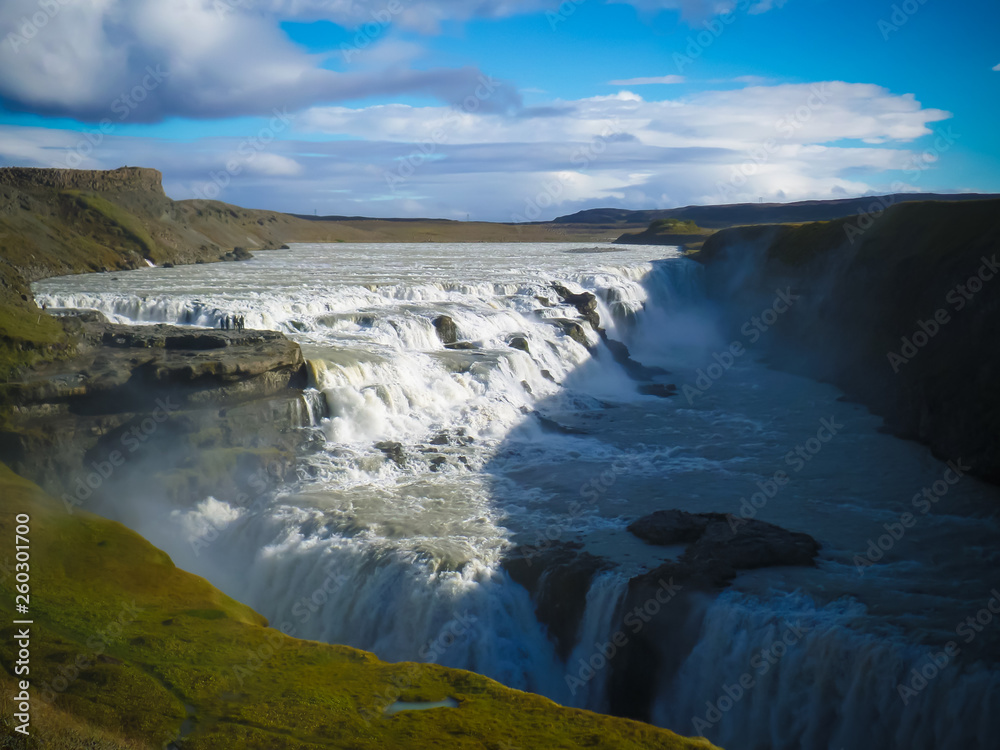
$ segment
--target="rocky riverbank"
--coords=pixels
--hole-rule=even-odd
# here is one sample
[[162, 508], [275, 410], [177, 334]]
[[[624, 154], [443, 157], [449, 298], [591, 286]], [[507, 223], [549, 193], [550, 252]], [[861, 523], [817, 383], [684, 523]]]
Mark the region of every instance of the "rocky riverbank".
[[70, 507], [94, 504], [101, 496], [125, 491], [128, 484], [141, 484], [147, 501], [158, 495], [172, 503], [185, 505], [211, 494], [230, 499], [246, 489], [250, 477], [257, 477], [258, 493], [294, 470], [296, 455], [307, 436], [300, 428], [309, 422], [303, 391], [308, 376], [299, 346], [278, 333], [267, 331], [215, 331], [165, 326], [130, 326], [109, 324], [98, 312], [68, 314], [58, 319], [75, 343], [75, 354], [26, 370], [19, 379], [0, 385], [0, 402], [6, 406], [6, 418], [0, 430], [0, 456], [18, 473], [40, 483], [45, 490], [63, 498]]

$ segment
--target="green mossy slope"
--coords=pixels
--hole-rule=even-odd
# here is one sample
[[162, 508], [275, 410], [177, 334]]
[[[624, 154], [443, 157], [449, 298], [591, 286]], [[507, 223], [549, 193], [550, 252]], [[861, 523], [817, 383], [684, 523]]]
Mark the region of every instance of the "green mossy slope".
[[[163, 747], [172, 740], [186, 750], [217, 748], [349, 748], [359, 750], [450, 748], [626, 748], [638, 750], [712, 748], [706, 740], [688, 739], [636, 722], [561, 707], [544, 698], [512, 690], [475, 674], [432, 665], [382, 663], [372, 655], [355, 649], [294, 639], [266, 626], [263, 617], [219, 592], [203, 579], [175, 568], [168, 556], [119, 524], [85, 513], [68, 514], [62, 505], [0, 463], [0, 537], [12, 545], [16, 513], [31, 515], [31, 677], [39, 733], [56, 731], [48, 725], [84, 721], [90, 733], [120, 738], [129, 747]], [[2, 668], [12, 678], [13, 575], [0, 575]], [[457, 699], [459, 707], [385, 715], [382, 710], [397, 698], [415, 701]], [[125, 747], [111, 742], [96, 742], [78, 747]]]

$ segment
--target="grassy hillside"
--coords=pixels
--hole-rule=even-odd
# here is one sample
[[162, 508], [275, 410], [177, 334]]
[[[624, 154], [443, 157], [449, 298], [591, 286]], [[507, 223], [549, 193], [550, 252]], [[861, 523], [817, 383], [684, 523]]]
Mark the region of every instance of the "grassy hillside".
[[835, 200], [818, 200], [789, 203], [753, 203], [691, 206], [669, 209], [635, 210], [607, 208], [585, 210], [555, 219], [555, 223], [567, 225], [588, 224], [618, 225], [620, 231], [624, 224], [640, 224], [644, 226], [658, 219], [674, 219], [694, 222], [711, 230], [741, 225], [761, 224], [797, 223], [834, 220], [864, 213], [880, 212], [888, 206], [909, 202], [979, 200], [999, 197], [995, 195], [911, 193]]
[[[352, 648], [299, 640], [267, 627], [263, 617], [219, 592], [204, 580], [174, 567], [167, 555], [119, 524], [78, 511], [70, 516], [61, 504], [0, 464], [0, 537], [13, 541], [16, 514], [30, 514], [31, 578], [31, 680], [34, 739], [23, 743], [11, 734], [9, 710], [2, 715], [4, 748], [163, 748], [172, 740], [186, 750], [233, 748], [349, 748], [359, 750], [450, 748], [625, 748], [637, 750], [711, 748], [704, 740], [688, 740], [641, 723], [561, 707], [546, 699], [506, 688], [475, 674], [427, 664], [388, 664]], [[13, 575], [0, 573], [3, 695], [13, 695]], [[458, 707], [386, 715], [383, 710], [396, 700], [439, 701], [451, 698]], [[285, 630], [293, 634], [302, 621], [290, 616]]]

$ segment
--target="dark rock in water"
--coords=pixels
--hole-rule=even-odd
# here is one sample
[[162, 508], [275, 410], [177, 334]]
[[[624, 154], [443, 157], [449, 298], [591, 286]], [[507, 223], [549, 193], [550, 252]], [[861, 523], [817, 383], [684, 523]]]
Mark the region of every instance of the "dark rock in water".
[[448, 432], [441, 432], [433, 438], [430, 442], [431, 445], [446, 445], [450, 443], [450, 438]]
[[580, 428], [564, 425], [550, 418], [544, 416], [537, 412], [531, 412], [539, 421], [543, 429], [549, 432], [564, 434], [588, 434], [586, 430]]
[[290, 249], [290, 246], [287, 244], [283, 244], [277, 249], [286, 250]]
[[508, 345], [512, 348], [518, 349], [530, 354], [530, 351], [527, 339], [522, 336], [513, 336], [508, 341]]
[[[613, 357], [626, 371], [635, 380], [649, 380], [658, 375], [669, 375], [668, 371], [662, 368], [644, 365], [632, 358], [630, 352], [625, 344], [609, 337], [602, 328], [599, 332], [601, 339]], [[652, 393], [646, 395], [661, 395], [658, 393]]]
[[440, 471], [443, 466], [447, 465], [447, 458], [444, 456], [436, 456], [430, 460], [430, 467], [432, 472], [436, 472]]
[[720, 513], [690, 513], [679, 510], [663, 510], [641, 518], [629, 525], [630, 532], [651, 544], [664, 545], [686, 544], [687, 548], [679, 558], [631, 579], [621, 607], [624, 618], [621, 629], [628, 634], [628, 618], [646, 623], [619, 652], [611, 666], [608, 684], [610, 711], [615, 714], [648, 721], [658, 686], [678, 669], [697, 641], [703, 607], [695, 606], [699, 599], [723, 590], [740, 571], [764, 567], [792, 565], [811, 566], [820, 546], [812, 537], [764, 522]]
[[600, 327], [600, 318], [598, 312], [597, 298], [594, 294], [589, 292], [575, 293], [570, 292], [567, 288], [557, 283], [553, 283], [552, 288], [560, 297], [565, 303], [573, 306], [577, 309], [583, 319], [587, 320], [596, 332]]
[[168, 262], [161, 264], [161, 268], [173, 268], [176, 266], [172, 263]]
[[557, 382], [554, 377], [548, 369], [542, 369], [541, 372], [542, 377], [551, 382], [555, 383]]
[[539, 296], [535, 296], [535, 300], [537, 301], [545, 307], [553, 307], [554, 303], [547, 298]]
[[475, 350], [479, 348], [475, 343], [466, 341], [449, 343], [445, 344], [445, 348], [451, 350]]
[[457, 326], [452, 318], [446, 315], [440, 315], [433, 322], [438, 337], [444, 345], [455, 344], [458, 340]]
[[538, 620], [546, 627], [559, 655], [565, 660], [570, 655], [577, 639], [579, 625], [585, 612], [587, 594], [596, 574], [611, 567], [607, 561], [580, 550], [581, 545], [574, 543], [558, 543], [546, 548], [526, 546], [517, 547], [506, 555], [502, 565], [513, 580], [528, 590], [535, 604]]
[[235, 259], [239, 261], [252, 259], [253, 255], [244, 247], [235, 247], [232, 252]]
[[393, 441], [383, 441], [375, 444], [375, 448], [379, 450], [389, 459], [401, 467], [406, 466], [406, 456], [401, 443]]
[[585, 330], [579, 322], [574, 320], [563, 318], [552, 318], [546, 320], [559, 328], [573, 340], [588, 348], [592, 346], [588, 340]]
[[680, 510], [656, 511], [630, 524], [629, 531], [650, 544], [663, 545], [687, 543], [688, 547], [677, 561], [668, 563], [648, 575], [656, 577], [668, 574], [701, 587], [722, 588], [741, 570], [790, 565], [811, 566], [820, 548], [819, 543], [807, 534], [790, 531], [769, 523], [728, 514], [712, 513], [690, 513]]
[[648, 384], [637, 387], [640, 394], [666, 398], [678, 395], [676, 385], [670, 384]]
[[656, 545], [670, 545], [692, 543], [701, 538], [710, 521], [709, 514], [694, 514], [675, 509], [658, 511], [632, 522], [627, 528], [629, 532], [646, 542]]
[[522, 388], [529, 394], [533, 394], [533, 390], [527, 380], [522, 380], [521, 383]]

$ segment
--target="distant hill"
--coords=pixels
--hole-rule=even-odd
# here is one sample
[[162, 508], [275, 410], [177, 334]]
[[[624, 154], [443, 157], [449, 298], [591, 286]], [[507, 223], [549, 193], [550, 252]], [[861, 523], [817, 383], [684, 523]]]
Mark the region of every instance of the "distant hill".
[[552, 223], [563, 224], [593, 224], [612, 225], [616, 224], [647, 225], [658, 219], [676, 219], [684, 221], [693, 221], [703, 228], [718, 229], [739, 225], [756, 224], [799, 223], [833, 220], [885, 208], [899, 203], [921, 201], [961, 201], [1000, 198], [1000, 194], [957, 194], [910, 193], [824, 201], [815, 200], [790, 203], [753, 203], [701, 206], [690, 206], [672, 209], [634, 210], [611, 208], [591, 209], [556, 218]]

